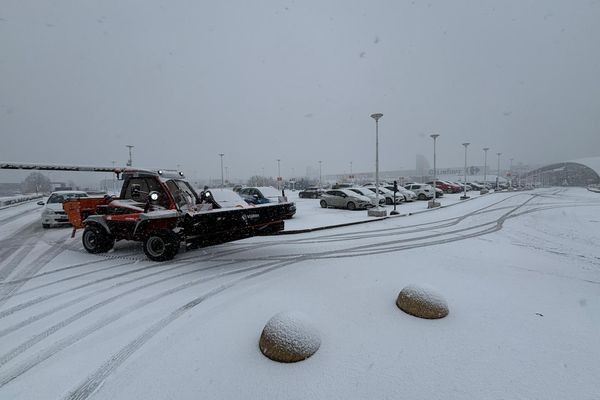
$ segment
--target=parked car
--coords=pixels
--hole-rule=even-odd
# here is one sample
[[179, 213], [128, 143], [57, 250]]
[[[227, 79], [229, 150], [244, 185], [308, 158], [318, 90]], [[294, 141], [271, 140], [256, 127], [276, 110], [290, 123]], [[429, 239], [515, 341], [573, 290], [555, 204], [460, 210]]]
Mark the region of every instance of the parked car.
[[370, 208], [374, 206], [370, 198], [359, 194], [349, 189], [332, 189], [334, 190], [329, 190], [322, 194], [320, 204], [322, 208], [326, 208], [330, 207], [337, 208], [345, 208], [350, 210]]
[[240, 189], [238, 193], [244, 198], [248, 200], [253, 204], [278, 203], [279, 199], [282, 195], [278, 190], [272, 187], [245, 187]]
[[[379, 194], [385, 198], [385, 204], [389, 205], [393, 205], [394, 203], [394, 193], [390, 190], [386, 189], [384, 186], [380, 186], [379, 189]], [[405, 197], [396, 195], [396, 204], [400, 204], [404, 199], [404, 198]], [[377, 193], [375, 188], [377, 187], [373, 186], [366, 187], [374, 193]]]
[[478, 191], [484, 189], [484, 186], [480, 184], [473, 182], [468, 182], [467, 184], [473, 189], [471, 190], [476, 190]]
[[413, 191], [417, 196], [418, 200], [428, 200], [433, 198], [434, 194], [433, 187], [429, 185], [420, 183], [409, 184], [404, 186], [405, 189]]
[[[397, 190], [398, 188], [398, 191], [397, 196], [401, 196], [404, 198], [404, 202], [411, 202], [417, 200], [417, 195], [412, 191], [406, 189], [402, 186], [398, 185]], [[391, 185], [386, 185], [385, 188], [393, 192], [395, 186]]]
[[452, 193], [459, 193], [463, 190], [461, 185], [457, 184], [453, 182], [447, 181], [442, 181], [446, 184], [449, 185], [452, 189]]
[[[239, 194], [244, 200], [250, 204], [258, 205], [262, 204], [287, 202], [287, 199], [276, 189], [272, 187], [248, 187], [240, 189]], [[286, 218], [291, 218], [296, 212], [296, 207], [294, 203], [289, 203], [291, 204], [286, 211]]]
[[87, 193], [83, 191], [74, 191], [71, 190], [67, 191], [54, 191], [49, 197], [46, 202], [40, 201], [36, 204], [44, 206], [41, 213], [42, 228], [49, 228], [53, 226], [67, 225], [69, 222], [68, 218], [63, 208], [63, 203], [68, 200], [76, 199], [84, 197], [89, 197]]
[[[370, 198], [373, 205], [377, 205], [377, 198], [376, 194], [367, 188], [361, 187], [353, 187], [348, 189], [358, 194], [363, 195]], [[379, 201], [380, 205], [384, 205], [385, 203], [385, 198], [381, 197], [380, 197]]]
[[[436, 180], [436, 188], [437, 188], [441, 190], [445, 193], [455, 193], [456, 191], [455, 187], [444, 181], [438, 180]], [[426, 182], [426, 184], [433, 186], [433, 181], [428, 181], [430, 182]]]
[[210, 193], [217, 203], [222, 207], [229, 207], [248, 208], [252, 206], [241, 196], [234, 190], [223, 188], [213, 188], [215, 189], [210, 189]]
[[299, 192], [299, 198], [314, 198], [312, 199], [320, 198], [321, 196], [324, 192], [325, 191], [321, 189], [316, 187], [309, 187]]

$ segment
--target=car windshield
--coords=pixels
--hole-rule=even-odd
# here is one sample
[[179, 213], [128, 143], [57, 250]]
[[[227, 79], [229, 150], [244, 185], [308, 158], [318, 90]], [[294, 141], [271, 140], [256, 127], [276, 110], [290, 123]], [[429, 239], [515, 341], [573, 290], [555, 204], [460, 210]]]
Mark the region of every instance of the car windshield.
[[196, 195], [187, 182], [179, 180], [168, 180], [166, 184], [175, 202], [180, 209], [188, 209], [195, 206], [197, 202]]
[[85, 193], [63, 193], [59, 194], [55, 193], [50, 196], [47, 202], [48, 204], [59, 203], [63, 203], [66, 201], [70, 200], [89, 196]]

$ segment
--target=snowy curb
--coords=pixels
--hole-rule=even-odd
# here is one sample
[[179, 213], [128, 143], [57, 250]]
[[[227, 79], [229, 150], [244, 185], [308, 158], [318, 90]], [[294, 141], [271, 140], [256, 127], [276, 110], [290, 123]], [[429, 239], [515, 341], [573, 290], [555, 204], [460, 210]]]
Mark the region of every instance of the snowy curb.
[[281, 231], [277, 233], [279, 235], [296, 234], [313, 232], [317, 231], [337, 228], [382, 221], [390, 218], [405, 217], [432, 211], [453, 206], [459, 204], [475, 199], [482, 197], [483, 196], [477, 196], [448, 205], [442, 205], [438, 207], [429, 209], [401, 214], [393, 215], [389, 215], [385, 217], [375, 218], [367, 220], [357, 221], [347, 223], [310, 228], [291, 230], [287, 230]]
[[32, 198], [25, 200], [1, 206], [0, 209], [1, 210], [23, 205], [28, 204], [35, 201], [40, 199], [44, 197], [41, 195], [38, 197]]

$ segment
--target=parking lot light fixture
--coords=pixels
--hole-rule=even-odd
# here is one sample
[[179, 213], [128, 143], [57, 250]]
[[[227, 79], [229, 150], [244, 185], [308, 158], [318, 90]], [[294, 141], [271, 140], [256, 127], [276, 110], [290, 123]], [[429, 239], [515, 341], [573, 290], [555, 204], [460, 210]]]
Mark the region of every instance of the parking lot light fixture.
[[376, 124], [376, 169], [375, 173], [376, 183], [376, 199], [377, 205], [373, 208], [368, 211], [368, 216], [382, 217], [387, 215], [387, 210], [384, 208], [382, 209], [379, 204], [379, 167], [378, 144], [378, 123], [379, 119], [384, 115], [380, 113], [375, 113], [370, 116], [375, 120]]
[[221, 170], [221, 188], [225, 187], [224, 186], [224, 174], [223, 159], [224, 153], [219, 153], [220, 158]]
[[436, 194], [437, 183], [436, 179], [437, 175], [436, 164], [436, 142], [437, 138], [441, 135], [437, 134], [431, 134], [430, 136], [433, 140], [434, 147], [433, 156], [433, 162], [434, 166], [433, 173], [433, 192], [434, 192], [432, 200], [428, 203], [428, 208], [432, 208], [439, 207], [440, 203], [436, 201], [437, 193]]
[[469, 198], [466, 193], [467, 191], [466, 186], [467, 188], [467, 151], [468, 145], [471, 143], [462, 143], [465, 149], [465, 154], [464, 173], [464, 183], [463, 181], [464, 192], [463, 196], [460, 197], [461, 201]]
[[322, 161], [320, 160], [318, 161], [319, 165], [319, 189], [322, 189]]
[[480, 190], [480, 194], [485, 194], [489, 192], [487, 185], [487, 151], [490, 149], [487, 147], [485, 148], [483, 148], [484, 154], [484, 180], [483, 182], [485, 186]]
[[499, 153], [496, 153], [498, 157], [497, 175], [496, 182], [496, 189], [494, 190], [498, 191], [499, 190], [499, 186], [500, 168], [500, 157], [502, 153], [498, 152]]

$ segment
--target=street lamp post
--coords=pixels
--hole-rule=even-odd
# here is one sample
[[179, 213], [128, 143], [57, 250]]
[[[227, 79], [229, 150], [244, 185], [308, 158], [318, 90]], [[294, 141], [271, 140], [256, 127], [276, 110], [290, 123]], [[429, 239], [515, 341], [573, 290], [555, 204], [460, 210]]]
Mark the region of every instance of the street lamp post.
[[464, 200], [469, 198], [466, 193], [467, 193], [466, 186], [467, 188], [467, 151], [468, 145], [471, 143], [462, 143], [465, 149], [465, 154], [464, 173], [464, 180], [463, 184], [464, 188], [464, 192], [463, 196], [461, 196], [460, 200]]
[[496, 182], [496, 191], [500, 190], [499, 189], [499, 185], [500, 167], [500, 157], [502, 153], [498, 152], [499, 153], [496, 153], [498, 157], [497, 175]]
[[131, 145], [126, 145], [127, 149], [128, 147], [129, 155], [129, 160], [127, 162], [127, 166], [132, 166], [132, 148], [135, 146]]
[[508, 159], [510, 160], [509, 173], [510, 177], [509, 182], [509, 190], [511, 190], [513, 189], [512, 185], [513, 177], [513, 173], [512, 168], [513, 158]]
[[437, 179], [436, 158], [436, 142], [437, 138], [441, 135], [437, 134], [431, 134], [430, 137], [433, 138], [434, 147], [433, 158], [434, 169], [433, 176], [433, 186], [434, 196], [430, 202], [428, 204], [428, 208], [432, 208], [439, 207], [440, 203], [436, 201], [436, 195]]
[[352, 165], [353, 167], [353, 163], [354, 162], [350, 161], [350, 174], [349, 179], [351, 183], [354, 183], [353, 170]]
[[320, 160], [318, 161], [319, 165], [319, 189], [323, 188], [322, 187], [322, 161]]
[[482, 149], [484, 150], [484, 178], [483, 182], [485, 186], [480, 190], [480, 194], [484, 194], [488, 193], [487, 180], [487, 151], [490, 149], [487, 147]]
[[387, 209], [381, 209], [379, 203], [379, 167], [378, 144], [378, 123], [379, 119], [384, 115], [380, 113], [375, 113], [370, 116], [375, 120], [376, 124], [376, 175], [375, 173], [376, 181], [376, 191], [377, 205], [373, 208], [368, 211], [368, 216], [382, 217], [387, 215]]
[[281, 181], [280, 164], [281, 159], [277, 159], [278, 170], [277, 181], [278, 190], [281, 190]]
[[224, 174], [223, 159], [224, 153], [219, 153], [220, 158], [221, 170], [221, 186], [223, 189], [224, 185]]

